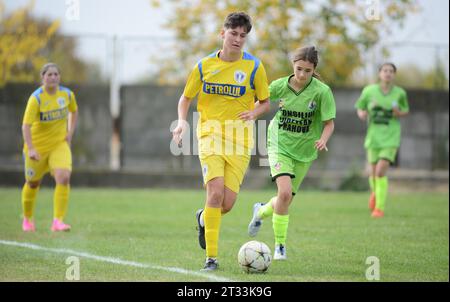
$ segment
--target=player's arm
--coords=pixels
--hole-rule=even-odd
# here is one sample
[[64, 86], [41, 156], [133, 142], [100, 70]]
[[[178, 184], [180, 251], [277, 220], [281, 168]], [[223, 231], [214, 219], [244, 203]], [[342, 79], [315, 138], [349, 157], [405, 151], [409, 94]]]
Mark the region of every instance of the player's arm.
[[255, 103], [255, 108], [253, 109], [254, 110], [241, 112], [238, 116], [240, 119], [246, 121], [255, 120], [260, 116], [270, 111], [270, 105], [269, 100], [268, 98], [264, 100], [260, 100]]
[[176, 127], [173, 131], [172, 133], [173, 135], [173, 139], [177, 145], [181, 145], [181, 142], [182, 136], [186, 128], [187, 121], [186, 120], [189, 109], [191, 103], [191, 99], [187, 97], [183, 94], [180, 98], [178, 104], [178, 122]]
[[72, 138], [76, 128], [78, 117], [78, 110], [69, 113], [68, 122], [68, 132], [66, 138], [66, 140], [69, 144], [70, 146], [72, 139]]
[[78, 107], [75, 95], [73, 92], [69, 92], [71, 93], [70, 102], [68, 107], [69, 111], [68, 122], [67, 128], [68, 126], [68, 134], [67, 132], [66, 140], [70, 146], [77, 124], [78, 118]]
[[260, 63], [256, 72], [254, 82], [256, 97], [258, 100], [255, 104], [254, 110], [241, 112], [237, 117], [245, 121], [256, 120], [260, 116], [270, 111], [270, 104], [269, 100], [270, 94], [269, 90], [267, 77], [264, 65]]
[[179, 100], [178, 105], [178, 122], [176, 128], [172, 132], [174, 141], [180, 148], [182, 143], [182, 137], [184, 133], [187, 128], [187, 116], [192, 99], [197, 95], [200, 90], [202, 83], [200, 69], [200, 64], [197, 64], [193, 69], [190, 74], [187, 81], [184, 91]]
[[315, 141], [315, 147], [320, 151], [324, 150], [328, 152], [327, 143], [334, 131], [334, 120], [336, 116], [336, 108], [334, 98], [332, 91], [328, 88], [321, 96], [321, 108], [320, 112], [321, 118], [323, 124], [323, 128], [321, 136], [319, 140]]
[[368, 116], [367, 105], [369, 98], [369, 94], [368, 89], [369, 88], [365, 87], [362, 92], [361, 95], [357, 101], [355, 105], [355, 107], [357, 110], [357, 115], [360, 120], [365, 121], [366, 121]]
[[329, 139], [334, 131], [334, 121], [333, 119], [322, 122], [324, 123], [324, 127], [322, 133], [321, 138], [315, 142], [315, 147], [320, 151], [326, 149], [324, 150], [328, 151], [328, 149], [326, 145]]
[[404, 91], [399, 100], [399, 102], [394, 102], [392, 105], [392, 110], [394, 117], [398, 117], [397, 118], [405, 116], [409, 114], [409, 108], [406, 93]]
[[410, 113], [407, 111], [401, 111], [396, 107], [395, 107], [391, 110], [393, 111], [393, 115], [396, 117], [402, 117], [407, 115]]
[[24, 140], [28, 148], [28, 155], [30, 159], [35, 160], [39, 160], [40, 158], [40, 156], [37, 151], [36, 151], [32, 142], [31, 133], [31, 124], [23, 124], [22, 127], [22, 132]]
[[33, 160], [39, 160], [40, 156], [36, 150], [33, 144], [31, 133], [31, 126], [39, 117], [39, 103], [37, 99], [32, 95], [28, 100], [23, 119], [22, 126], [22, 133], [24, 141], [27, 146], [28, 150], [28, 157]]

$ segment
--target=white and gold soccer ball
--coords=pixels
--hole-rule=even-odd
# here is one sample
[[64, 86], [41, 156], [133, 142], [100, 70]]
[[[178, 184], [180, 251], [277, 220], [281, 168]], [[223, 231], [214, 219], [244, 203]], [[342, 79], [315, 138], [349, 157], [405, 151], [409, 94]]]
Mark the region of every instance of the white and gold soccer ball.
[[239, 251], [238, 256], [238, 262], [243, 271], [249, 273], [263, 273], [267, 271], [271, 263], [272, 259], [271, 251], [268, 246], [264, 243], [259, 241], [249, 241], [242, 245]]

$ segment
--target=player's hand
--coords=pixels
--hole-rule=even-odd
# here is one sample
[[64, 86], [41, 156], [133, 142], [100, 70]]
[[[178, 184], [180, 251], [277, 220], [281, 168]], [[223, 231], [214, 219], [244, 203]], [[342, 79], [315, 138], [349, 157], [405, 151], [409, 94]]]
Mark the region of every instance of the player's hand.
[[241, 120], [248, 121], [252, 121], [256, 119], [256, 115], [252, 112], [254, 111], [246, 111], [239, 113], [238, 116]]
[[175, 143], [181, 148], [182, 146], [182, 136], [184, 132], [184, 127], [182, 125], [178, 125], [172, 132], [173, 138], [172, 138]]
[[67, 134], [66, 138], [65, 139], [67, 142], [69, 146], [71, 146], [72, 136], [71, 134]]
[[401, 115], [401, 111], [397, 108], [399, 107], [394, 107], [393, 106], [392, 111], [394, 117], [400, 117]]
[[34, 149], [29, 149], [28, 151], [28, 155], [31, 160], [35, 160], [36, 161], [40, 160], [40, 156], [38, 152]]
[[357, 113], [358, 117], [363, 121], [365, 121], [367, 118], [368, 112], [364, 110], [358, 110]]
[[327, 151], [328, 151], [328, 149], [326, 145], [326, 142], [322, 139], [318, 139], [320, 140], [315, 141], [315, 148], [319, 150], [320, 151], [324, 150]]

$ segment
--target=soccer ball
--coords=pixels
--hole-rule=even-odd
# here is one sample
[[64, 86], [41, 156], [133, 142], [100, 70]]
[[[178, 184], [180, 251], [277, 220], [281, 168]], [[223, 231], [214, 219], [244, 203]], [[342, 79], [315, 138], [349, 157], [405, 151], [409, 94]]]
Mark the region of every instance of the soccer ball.
[[244, 244], [240, 249], [238, 255], [238, 262], [244, 272], [251, 273], [262, 273], [266, 272], [269, 267], [271, 263], [272, 258], [270, 249], [265, 243], [257, 241], [249, 241]]

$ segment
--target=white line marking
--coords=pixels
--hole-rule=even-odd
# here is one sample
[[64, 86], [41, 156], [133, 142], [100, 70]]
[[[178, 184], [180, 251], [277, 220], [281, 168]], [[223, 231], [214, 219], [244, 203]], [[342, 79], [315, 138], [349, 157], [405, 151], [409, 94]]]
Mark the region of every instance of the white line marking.
[[168, 267], [148, 264], [125, 260], [118, 258], [108, 257], [95, 255], [90, 253], [77, 251], [69, 249], [48, 248], [33, 244], [11, 241], [0, 240], [0, 244], [4, 245], [20, 247], [49, 252], [63, 254], [70, 254], [70, 255], [82, 257], [99, 261], [122, 265], [149, 269], [160, 270], [182, 274], [188, 275], [192, 275], [201, 277], [206, 278], [213, 281], [233, 282], [233, 280], [227, 278], [215, 276], [209, 273], [204, 273], [198, 272], [176, 267]]

